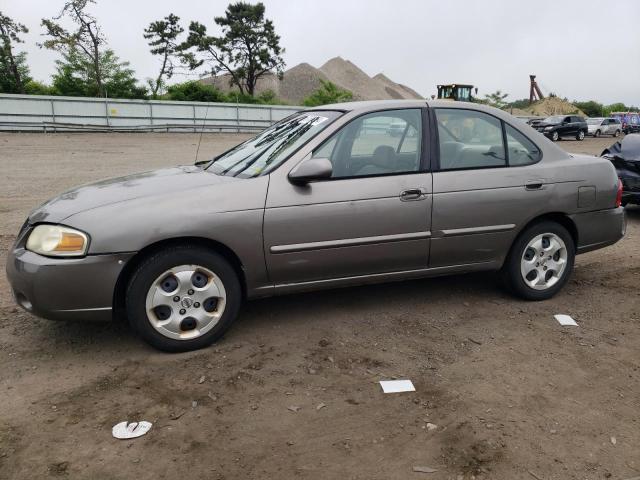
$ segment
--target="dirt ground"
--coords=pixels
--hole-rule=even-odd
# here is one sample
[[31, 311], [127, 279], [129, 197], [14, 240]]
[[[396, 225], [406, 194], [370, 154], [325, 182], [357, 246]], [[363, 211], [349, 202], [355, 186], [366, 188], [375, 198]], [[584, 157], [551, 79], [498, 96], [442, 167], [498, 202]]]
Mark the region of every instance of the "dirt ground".
[[[640, 476], [640, 207], [628, 208], [628, 234], [613, 247], [579, 256], [572, 280], [554, 300], [529, 304], [506, 295], [497, 285], [493, 274], [476, 274], [295, 295], [250, 302], [226, 337], [210, 349], [172, 356], [154, 351], [133, 336], [126, 324], [58, 323], [36, 318], [14, 306], [4, 274], [0, 279], [0, 479], [68, 478], [73, 479], [508, 479], [628, 479]], [[0, 258], [3, 264], [15, 234], [30, 209], [67, 187], [105, 177], [194, 161], [197, 134], [0, 134]], [[111, 437], [111, 426], [123, 420], [149, 420], [154, 426], [146, 436], [126, 442]], [[204, 159], [238, 142], [241, 136], [205, 134], [199, 156]], [[416, 393], [382, 394], [378, 380], [409, 377], [416, 386]], [[559, 142], [568, 150], [598, 154], [612, 139]], [[573, 315], [580, 327], [560, 327], [552, 316], [558, 312]], [[435, 473], [415, 473], [416, 465], [437, 469]]]

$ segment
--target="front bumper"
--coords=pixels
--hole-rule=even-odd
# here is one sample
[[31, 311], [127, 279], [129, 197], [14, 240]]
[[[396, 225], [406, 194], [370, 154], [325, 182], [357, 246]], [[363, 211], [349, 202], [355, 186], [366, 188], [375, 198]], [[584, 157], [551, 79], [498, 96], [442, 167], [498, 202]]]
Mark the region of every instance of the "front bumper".
[[124, 253], [100, 255], [91, 255], [81, 258], [49, 258], [32, 252], [20, 247], [16, 247], [9, 252], [6, 268], [7, 276], [17, 303], [26, 310], [40, 317], [55, 320], [110, 320], [112, 316], [113, 299], [116, 282], [124, 266], [135, 253]]
[[626, 218], [623, 206], [617, 208], [601, 210], [576, 214], [570, 216], [577, 228], [578, 240], [577, 253], [583, 253], [605, 247], [614, 244], [623, 237], [626, 232]]

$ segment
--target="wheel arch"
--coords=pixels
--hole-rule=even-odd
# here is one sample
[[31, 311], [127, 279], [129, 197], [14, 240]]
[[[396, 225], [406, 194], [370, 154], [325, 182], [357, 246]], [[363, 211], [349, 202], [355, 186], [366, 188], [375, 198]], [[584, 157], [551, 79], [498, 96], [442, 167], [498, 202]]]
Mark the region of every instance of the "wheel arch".
[[242, 294], [243, 300], [247, 295], [247, 288], [243, 265], [237, 254], [230, 248], [226, 245], [218, 241], [212, 239], [201, 237], [175, 237], [177, 238], [164, 239], [153, 243], [146, 246], [140, 250], [130, 259], [129, 259], [120, 273], [116, 282], [113, 295], [113, 314], [114, 318], [124, 318], [125, 308], [125, 296], [127, 283], [131, 275], [139, 264], [148, 256], [163, 249], [185, 244], [204, 247], [221, 255], [231, 264], [238, 276], [242, 290]]
[[568, 231], [572, 238], [576, 252], [577, 250], [579, 237], [577, 227], [572, 219], [567, 214], [560, 212], [551, 212], [536, 216], [523, 225], [513, 239], [508, 253], [504, 258], [502, 262], [502, 266], [506, 262], [516, 242], [528, 228], [537, 223], [545, 221], [553, 221], [563, 226]]

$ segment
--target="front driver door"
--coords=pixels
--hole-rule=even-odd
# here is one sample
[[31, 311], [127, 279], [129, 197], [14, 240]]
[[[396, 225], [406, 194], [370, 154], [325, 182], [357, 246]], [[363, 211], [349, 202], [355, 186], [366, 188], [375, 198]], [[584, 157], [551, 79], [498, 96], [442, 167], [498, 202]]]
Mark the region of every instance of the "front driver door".
[[329, 158], [333, 168], [332, 178], [298, 186], [289, 182], [285, 172], [276, 171], [272, 174], [265, 208], [264, 229], [265, 254], [270, 278], [275, 285], [292, 284], [425, 268], [428, 263], [432, 194], [432, 178], [426, 168], [423, 132], [427, 116], [420, 108], [372, 112], [354, 119], [329, 138], [312, 153], [314, 157]]

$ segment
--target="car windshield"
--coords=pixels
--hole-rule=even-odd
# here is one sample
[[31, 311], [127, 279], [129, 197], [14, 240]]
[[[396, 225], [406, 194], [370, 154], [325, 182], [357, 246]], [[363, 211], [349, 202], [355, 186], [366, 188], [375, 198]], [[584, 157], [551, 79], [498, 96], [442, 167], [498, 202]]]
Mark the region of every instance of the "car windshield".
[[547, 117], [544, 121], [545, 123], [556, 124], [563, 122], [564, 116], [549, 116], [551, 117]]
[[332, 121], [341, 116], [343, 112], [333, 111], [308, 111], [296, 113], [284, 119], [252, 138], [237, 146], [212, 160], [205, 168], [220, 175], [250, 178], [265, 174], [273, 170], [308, 141], [328, 126]]
[[592, 125], [599, 125], [602, 123], [603, 119], [601, 118], [591, 118], [587, 119], [587, 124]]

